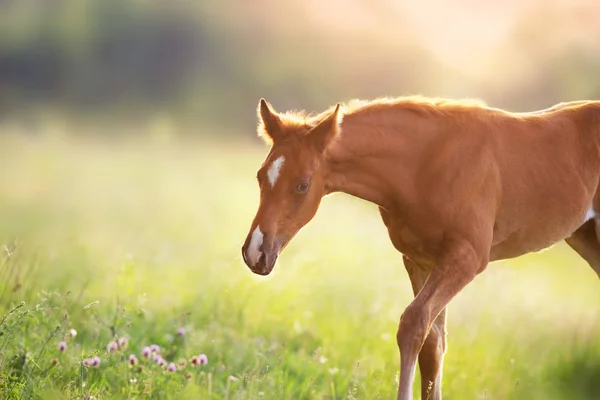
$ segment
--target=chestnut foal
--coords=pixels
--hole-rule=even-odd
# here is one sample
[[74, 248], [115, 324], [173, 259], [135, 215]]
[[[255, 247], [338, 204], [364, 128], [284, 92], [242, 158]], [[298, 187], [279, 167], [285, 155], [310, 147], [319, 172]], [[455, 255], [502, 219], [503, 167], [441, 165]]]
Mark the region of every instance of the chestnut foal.
[[299, 113], [278, 113], [263, 99], [258, 103], [259, 135], [273, 145], [257, 175], [260, 191], [260, 203], [242, 251], [243, 260], [255, 274], [266, 275], [271, 272], [280, 253], [301, 228], [313, 218], [323, 196], [333, 192], [344, 192], [377, 204], [394, 246], [402, 254], [415, 296], [400, 318], [397, 337], [400, 354], [400, 378], [397, 399], [411, 400], [417, 359], [420, 367], [423, 399], [441, 399], [442, 367], [446, 344], [446, 305], [492, 261], [514, 257], [544, 249], [563, 239], [600, 275], [600, 219], [595, 211], [600, 209], [599, 181], [600, 173], [600, 102], [584, 101], [565, 103], [534, 113], [512, 113], [471, 101], [456, 101], [410, 97], [396, 99], [381, 99], [335, 107], [319, 115], [310, 116]]

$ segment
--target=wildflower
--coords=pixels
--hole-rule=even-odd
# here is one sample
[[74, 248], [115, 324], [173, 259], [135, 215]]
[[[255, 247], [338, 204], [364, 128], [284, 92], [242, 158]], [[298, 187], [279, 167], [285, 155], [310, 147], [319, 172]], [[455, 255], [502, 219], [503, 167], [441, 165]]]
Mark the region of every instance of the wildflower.
[[58, 350], [61, 352], [65, 351], [67, 347], [67, 345], [65, 341], [60, 341], [62, 342], [59, 342], [58, 346]]
[[90, 364], [91, 366], [96, 368], [99, 367], [101, 359], [97, 356], [96, 356], [91, 359], [91, 363]]
[[83, 364], [86, 366], [90, 366], [95, 368], [99, 367], [101, 359], [97, 356], [96, 356], [92, 358], [88, 358], [83, 360]]
[[128, 341], [127, 339], [128, 338], [122, 337], [120, 338], [119, 338], [117, 343], [119, 348], [123, 349], [128, 346], [127, 345]]
[[182, 358], [178, 360], [178, 364], [177, 364], [179, 369], [185, 369], [187, 365], [187, 361], [184, 359]]
[[185, 329], [186, 328], [182, 327], [177, 330], [177, 334], [180, 336], [184, 336], [185, 334]]
[[146, 346], [143, 350], [142, 353], [143, 357], [148, 358], [150, 358], [152, 352], [151, 348]]
[[206, 355], [204, 354], [200, 354], [199, 359], [199, 363], [202, 365], [206, 365], [208, 361], [208, 359]]
[[158, 345], [154, 344], [153, 343], [150, 347], [151, 351], [153, 352], [160, 353], [160, 347]]
[[132, 353], [129, 357], [129, 361], [130, 365], [135, 365], [139, 362], [138, 361], [137, 357], [133, 354]]
[[133, 376], [130, 380], [130, 383], [134, 384], [137, 383], [137, 379], [134, 377]]
[[192, 366], [196, 366], [200, 363], [199, 358], [198, 356], [193, 356], [190, 360], [190, 362]]
[[168, 366], [167, 370], [170, 372], [175, 372], [177, 369], [174, 363], [172, 361]]
[[188, 374], [187, 372], [184, 376], [184, 379], [188, 380], [188, 379], [192, 378], [192, 374], [188, 372]]
[[155, 355], [155, 357], [153, 358], [156, 363], [161, 366], [166, 365], [166, 361], [159, 355]]
[[51, 365], [53, 366], [58, 365], [59, 361], [57, 358], [53, 358], [51, 361]]
[[77, 331], [74, 329], [70, 329], [69, 334], [70, 332], [71, 337], [73, 337], [77, 336]]
[[118, 349], [118, 345], [116, 341], [112, 341], [108, 344], [107, 349], [110, 352], [116, 351]]

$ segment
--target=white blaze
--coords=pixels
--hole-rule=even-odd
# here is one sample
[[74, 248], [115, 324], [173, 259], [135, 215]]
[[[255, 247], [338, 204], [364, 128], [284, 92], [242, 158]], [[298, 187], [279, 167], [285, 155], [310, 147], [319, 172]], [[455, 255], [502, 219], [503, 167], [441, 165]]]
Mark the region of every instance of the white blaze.
[[280, 156], [272, 163], [267, 172], [267, 175], [272, 188], [275, 184], [279, 176], [280, 172], [285, 160], [285, 156]]
[[263, 234], [261, 231], [258, 225], [251, 235], [251, 240], [247, 252], [247, 256], [248, 260], [253, 264], [251, 265], [256, 265], [260, 258], [261, 254], [260, 247], [263, 242]]

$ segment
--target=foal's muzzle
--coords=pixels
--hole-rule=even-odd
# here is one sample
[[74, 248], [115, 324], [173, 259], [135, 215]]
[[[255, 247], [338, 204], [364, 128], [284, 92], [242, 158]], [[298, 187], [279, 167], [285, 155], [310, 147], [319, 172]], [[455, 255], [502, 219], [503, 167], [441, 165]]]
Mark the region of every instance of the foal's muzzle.
[[269, 240], [266, 240], [258, 246], [251, 244], [252, 239], [249, 235], [241, 250], [243, 259], [245, 263], [253, 273], [260, 275], [265, 276], [271, 273], [274, 267], [279, 254], [279, 250], [280, 246], [275, 243], [269, 243]]

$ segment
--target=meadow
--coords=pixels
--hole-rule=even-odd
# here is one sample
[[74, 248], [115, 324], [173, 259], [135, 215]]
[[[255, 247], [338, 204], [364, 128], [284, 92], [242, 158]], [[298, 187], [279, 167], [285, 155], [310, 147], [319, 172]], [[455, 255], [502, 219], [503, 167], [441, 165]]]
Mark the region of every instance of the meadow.
[[[271, 277], [254, 276], [242, 262], [240, 250], [259, 202], [255, 173], [267, 151], [249, 131], [247, 139], [179, 139], [158, 128], [152, 136], [100, 139], [94, 135], [71, 137], [62, 127], [27, 132], [5, 127], [0, 140], [0, 397], [8, 399], [118, 399], [388, 399], [395, 398], [399, 362], [395, 336], [399, 317], [413, 295], [400, 255], [393, 249], [375, 206], [339, 193], [325, 199], [316, 217], [283, 252]], [[446, 356], [443, 387], [445, 399], [600, 399], [600, 283], [595, 273], [562, 242], [548, 251], [493, 264], [450, 304], [448, 313], [449, 349]], [[161, 352], [144, 356], [145, 347], [158, 345]], [[421, 394], [417, 377], [415, 397]]]

